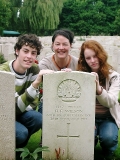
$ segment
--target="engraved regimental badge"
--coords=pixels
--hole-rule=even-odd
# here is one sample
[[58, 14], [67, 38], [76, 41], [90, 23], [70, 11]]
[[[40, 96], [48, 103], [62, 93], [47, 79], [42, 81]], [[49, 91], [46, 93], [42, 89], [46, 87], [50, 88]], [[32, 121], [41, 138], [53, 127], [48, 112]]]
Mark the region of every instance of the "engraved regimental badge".
[[58, 97], [62, 99], [62, 101], [67, 102], [73, 102], [75, 101], [80, 97], [81, 93], [81, 89], [80, 84], [76, 81], [71, 79], [67, 79], [63, 81], [59, 84], [57, 92], [58, 93]]

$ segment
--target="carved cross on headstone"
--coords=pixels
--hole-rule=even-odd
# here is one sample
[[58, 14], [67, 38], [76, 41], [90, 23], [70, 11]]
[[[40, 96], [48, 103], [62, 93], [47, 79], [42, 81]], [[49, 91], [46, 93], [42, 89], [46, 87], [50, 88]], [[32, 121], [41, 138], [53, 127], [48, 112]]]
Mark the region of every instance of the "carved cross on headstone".
[[67, 159], [69, 159], [69, 138], [77, 138], [81, 136], [79, 135], [69, 135], [69, 129], [70, 123], [67, 123], [67, 135], [57, 135], [57, 138], [67, 138]]

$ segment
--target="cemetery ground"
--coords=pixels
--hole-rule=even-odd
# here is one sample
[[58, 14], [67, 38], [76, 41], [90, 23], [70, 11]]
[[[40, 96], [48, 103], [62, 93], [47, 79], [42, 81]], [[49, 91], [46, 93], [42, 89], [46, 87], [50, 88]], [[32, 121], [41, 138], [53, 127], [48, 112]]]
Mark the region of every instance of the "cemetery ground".
[[[39, 131], [32, 135], [26, 147], [27, 148], [31, 151], [29, 152], [33, 152], [36, 148], [41, 147], [39, 145], [40, 141], [41, 131], [40, 129]], [[99, 144], [99, 142], [95, 148], [94, 159], [95, 160], [102, 160], [101, 157], [101, 148]], [[120, 160], [120, 130], [119, 132], [119, 141], [117, 150], [115, 151], [114, 158], [113, 160]], [[16, 160], [22, 160], [19, 156], [19, 154], [16, 158]], [[38, 160], [40, 160], [41, 157], [42, 159], [42, 153], [39, 154], [40, 156]]]

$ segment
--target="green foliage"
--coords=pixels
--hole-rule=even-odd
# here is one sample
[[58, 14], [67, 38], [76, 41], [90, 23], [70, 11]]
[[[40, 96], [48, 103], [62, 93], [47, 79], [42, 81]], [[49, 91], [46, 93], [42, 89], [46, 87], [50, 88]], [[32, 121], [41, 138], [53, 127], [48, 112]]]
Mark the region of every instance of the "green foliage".
[[28, 32], [36, 33], [37, 35], [42, 34], [44, 34], [45, 30], [52, 30], [56, 28], [59, 23], [59, 15], [61, 12], [63, 5], [63, 0], [30, 0], [24, 0], [23, 6], [20, 9], [20, 20], [24, 29]]
[[115, 29], [118, 35], [120, 35], [120, 8], [117, 12], [114, 23], [115, 25]]
[[21, 7], [21, 0], [10, 0], [11, 4], [10, 9], [12, 13], [12, 15], [10, 21], [9, 30], [13, 30], [18, 31], [20, 32], [22, 27], [21, 23], [18, 17], [17, 16], [18, 9]]
[[[64, 28], [68, 28], [72, 30], [75, 34], [76, 35], [120, 35], [120, 0], [24, 0], [24, 1], [23, 5], [21, 0], [0, 0], [0, 35], [2, 35], [4, 29], [9, 30], [13, 30], [18, 31], [21, 33], [34, 33], [40, 36], [52, 35], [53, 31], [56, 29]], [[20, 11], [20, 15], [18, 18], [17, 15], [18, 9]]]
[[11, 6], [10, 0], [0, 0], [0, 35], [2, 35], [3, 30], [7, 28], [9, 26], [10, 22], [11, 15], [10, 4]]
[[3, 62], [7, 62], [6, 61], [3, 54], [0, 53], [0, 64], [5, 63]]
[[[20, 155], [20, 156], [22, 159], [23, 160], [27, 160], [28, 159], [29, 160], [38, 160], [36, 159], [40, 158], [38, 154], [39, 152], [48, 151], [49, 151], [47, 146], [42, 146], [44, 147], [40, 147], [36, 149], [32, 152], [29, 151], [29, 149], [24, 147], [25, 148], [19, 148], [15, 150], [18, 152], [22, 152]], [[42, 160], [41, 158], [40, 160]], [[27, 159], [26, 159], [26, 158], [27, 158]]]
[[77, 35], [114, 35], [118, 34], [119, 27], [119, 20], [120, 14], [118, 11], [120, 7], [120, 3], [119, 0], [95, 0], [97, 1], [89, 0], [80, 0], [82, 1], [76, 0], [69, 0], [64, 3], [64, 6], [60, 15], [60, 24], [58, 25], [58, 29], [61, 28], [68, 28], [68, 23], [69, 25], [69, 29], [70, 29]]

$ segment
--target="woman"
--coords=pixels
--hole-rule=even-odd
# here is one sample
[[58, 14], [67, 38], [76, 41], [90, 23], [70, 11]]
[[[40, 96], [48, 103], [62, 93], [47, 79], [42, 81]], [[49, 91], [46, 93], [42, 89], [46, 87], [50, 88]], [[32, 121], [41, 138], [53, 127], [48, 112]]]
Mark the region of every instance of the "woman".
[[56, 30], [53, 35], [52, 40], [52, 47], [51, 45], [52, 50], [54, 53], [53, 55], [46, 57], [39, 62], [39, 65], [40, 69], [50, 69], [56, 71], [60, 71], [62, 69], [67, 68], [71, 68], [72, 70], [76, 70], [77, 65], [78, 61], [78, 58], [75, 57], [69, 54], [69, 53], [71, 49], [74, 37], [74, 35], [70, 30], [62, 29], [60, 30]]
[[[53, 35], [52, 38], [52, 45], [51, 47], [54, 54], [49, 56], [42, 59], [39, 63], [40, 70], [44, 69], [48, 69], [56, 71], [60, 71], [62, 70], [67, 71], [76, 70], [78, 62], [78, 58], [75, 57], [69, 54], [69, 53], [71, 49], [74, 38], [74, 34], [69, 30], [65, 29], [60, 29], [62, 30], [56, 30]], [[41, 97], [40, 103], [38, 107], [38, 112], [42, 113], [42, 108], [43, 104], [42, 99]], [[41, 87], [42, 89], [42, 86]], [[40, 144], [41, 146], [41, 143]]]
[[[75, 57], [69, 54], [69, 53], [71, 49], [74, 38], [74, 34], [70, 30], [64, 29], [60, 29], [62, 30], [56, 30], [53, 35], [52, 38], [52, 45], [51, 47], [54, 54], [44, 58], [39, 62], [39, 66], [40, 70], [44, 69], [48, 69], [52, 70], [57, 71], [63, 70], [66, 71], [76, 70], [78, 62], [78, 58]], [[41, 97], [41, 101], [38, 108], [39, 108], [38, 110], [41, 114], [42, 112], [42, 99]]]
[[97, 144], [98, 138], [102, 148], [103, 154], [106, 158], [112, 157], [113, 153], [117, 147], [118, 143], [118, 132], [120, 125], [120, 107], [118, 101], [119, 83], [119, 75], [118, 73], [114, 71], [113, 67], [109, 64], [107, 62], [107, 54], [103, 47], [102, 48], [101, 44], [94, 40], [88, 40], [83, 43], [81, 47], [80, 56], [78, 62], [78, 66], [77, 70], [86, 72], [90, 72], [95, 75], [96, 79], [96, 101], [95, 122], [95, 145]]

